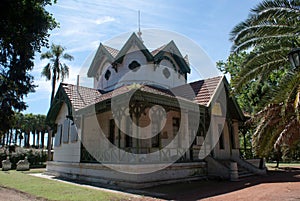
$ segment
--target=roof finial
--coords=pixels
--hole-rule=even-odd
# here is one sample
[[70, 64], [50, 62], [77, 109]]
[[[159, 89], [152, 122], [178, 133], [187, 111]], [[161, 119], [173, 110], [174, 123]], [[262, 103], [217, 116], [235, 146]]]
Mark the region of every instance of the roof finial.
[[140, 27], [140, 10], [138, 10], [138, 30], [137, 34], [138, 34], [140, 40], [143, 42], [142, 37], [141, 38], [142, 33]]

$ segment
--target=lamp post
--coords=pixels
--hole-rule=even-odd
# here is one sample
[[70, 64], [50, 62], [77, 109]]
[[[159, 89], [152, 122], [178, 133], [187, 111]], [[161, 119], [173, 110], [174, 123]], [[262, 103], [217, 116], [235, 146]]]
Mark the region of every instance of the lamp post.
[[300, 65], [300, 48], [295, 48], [293, 49], [289, 52], [288, 57], [290, 62], [293, 67], [294, 68], [298, 68]]

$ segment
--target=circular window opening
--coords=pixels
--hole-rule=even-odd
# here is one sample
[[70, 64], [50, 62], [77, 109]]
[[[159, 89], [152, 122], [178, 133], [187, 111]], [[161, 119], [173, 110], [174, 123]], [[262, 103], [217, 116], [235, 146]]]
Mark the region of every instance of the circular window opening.
[[111, 71], [109, 70], [107, 70], [105, 74], [105, 79], [108, 80], [109, 80], [109, 79], [111, 75]]
[[128, 68], [133, 71], [135, 72], [139, 69], [141, 65], [136, 61], [132, 61], [129, 65]]

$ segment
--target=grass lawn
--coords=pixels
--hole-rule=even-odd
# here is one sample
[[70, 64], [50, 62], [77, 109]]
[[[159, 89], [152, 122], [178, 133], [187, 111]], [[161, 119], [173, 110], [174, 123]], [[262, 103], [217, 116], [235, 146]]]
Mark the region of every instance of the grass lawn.
[[37, 172], [41, 172], [41, 170], [35, 170], [28, 172], [18, 172], [14, 170], [9, 171], [0, 171], [0, 186], [8, 187], [22, 191], [38, 197], [46, 198], [50, 200], [61, 200], [65, 201], [70, 200], [82, 201], [109, 200], [124, 200], [127, 198], [122, 195], [104, 191], [91, 189], [83, 187], [73, 185], [51, 180], [35, 177], [27, 174], [30, 173]]
[[276, 163], [266, 163], [267, 168], [270, 170], [277, 170], [277, 169], [290, 167], [291, 168], [296, 167], [300, 167], [300, 163], [279, 163], [279, 168], [276, 168]]

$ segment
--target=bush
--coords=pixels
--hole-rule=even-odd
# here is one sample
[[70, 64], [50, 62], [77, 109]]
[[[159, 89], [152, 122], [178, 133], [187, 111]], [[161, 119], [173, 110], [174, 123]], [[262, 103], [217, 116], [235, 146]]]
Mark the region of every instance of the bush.
[[0, 166], [2, 169], [2, 160], [5, 160], [9, 155], [10, 161], [12, 164], [12, 169], [16, 169], [16, 164], [17, 164], [19, 160], [24, 160], [26, 156], [30, 164], [30, 168], [39, 167], [44, 167], [44, 164], [47, 160], [47, 152], [37, 149], [25, 149], [20, 147], [16, 147], [15, 150], [15, 152], [11, 152], [11, 154], [7, 148], [1, 148], [0, 151]]

